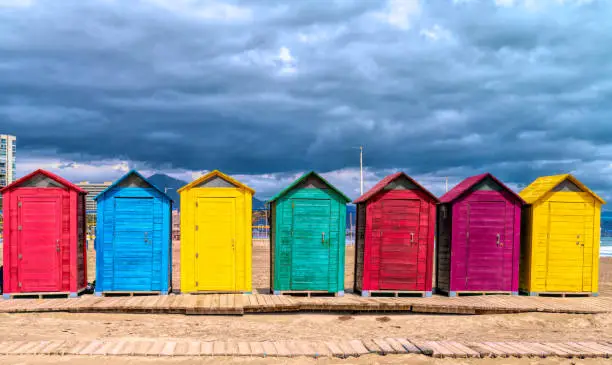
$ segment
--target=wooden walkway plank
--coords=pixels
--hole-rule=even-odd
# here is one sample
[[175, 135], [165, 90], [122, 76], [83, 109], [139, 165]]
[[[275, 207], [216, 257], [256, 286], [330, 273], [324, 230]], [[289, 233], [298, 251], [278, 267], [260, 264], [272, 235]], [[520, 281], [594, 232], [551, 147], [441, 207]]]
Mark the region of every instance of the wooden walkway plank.
[[251, 350], [248, 342], [238, 342], [238, 354], [242, 356], [251, 356]]
[[393, 350], [393, 353], [399, 354], [402, 353], [407, 353], [407, 351], [402, 344], [395, 339], [393, 338], [385, 338], [384, 341], [388, 344], [390, 345]]
[[292, 355], [290, 351], [287, 346], [286, 342], [284, 341], [279, 341], [277, 342], [273, 342], [275, 348], [277, 353], [277, 356], [285, 357], [289, 357]]
[[41, 354], [48, 355], [59, 355], [63, 353], [63, 351], [61, 351], [62, 346], [66, 343], [66, 341], [60, 340], [57, 340], [53, 341], [49, 341], [48, 345], [42, 349], [41, 349], [39, 353]]
[[208, 342], [202, 342], [201, 344], [200, 351], [200, 355], [205, 356], [212, 356], [214, 353], [214, 343], [210, 341], [206, 341]]
[[357, 355], [361, 356], [369, 353], [369, 351], [360, 340], [350, 340], [349, 343]]
[[334, 341], [324, 341], [324, 343], [328, 348], [332, 355], [332, 356], [337, 357], [344, 357], [345, 355], [338, 343]]
[[457, 357], [468, 358], [475, 358], [480, 357], [480, 353], [460, 343], [453, 341], [443, 341], [443, 344], [448, 348], [455, 350], [457, 354], [461, 354]]
[[161, 354], [166, 345], [166, 341], [162, 340], [155, 340], [148, 349], [146, 353], [146, 356], [161, 356]]
[[328, 348], [326, 344], [320, 341], [314, 341], [312, 345], [315, 352], [315, 357], [332, 357], [333, 355], [329, 348]]
[[373, 342], [380, 348], [381, 352], [382, 355], [391, 354], [395, 352], [395, 351], [391, 345], [384, 340], [382, 339], [372, 339]]
[[277, 356], [278, 352], [276, 348], [274, 343], [269, 341], [265, 341], [262, 343], [257, 342], [254, 346], [252, 342], [251, 344], [251, 348], [254, 355], [255, 356], [261, 356], [265, 357], [270, 356]]
[[78, 355], [93, 355], [96, 350], [104, 345], [103, 341], [95, 340], [93, 341], [92, 341], [86, 346], [81, 350], [78, 353]]
[[396, 342], [397, 341], [405, 348], [408, 353], [421, 354], [422, 354], [422, 351], [416, 346], [406, 339], [402, 338], [396, 338]]
[[341, 350], [344, 354], [345, 357], [353, 356], [354, 357], [358, 356], [358, 352], [355, 351], [351, 344], [348, 340], [339, 340], [341, 341], [337, 341], [337, 343]]

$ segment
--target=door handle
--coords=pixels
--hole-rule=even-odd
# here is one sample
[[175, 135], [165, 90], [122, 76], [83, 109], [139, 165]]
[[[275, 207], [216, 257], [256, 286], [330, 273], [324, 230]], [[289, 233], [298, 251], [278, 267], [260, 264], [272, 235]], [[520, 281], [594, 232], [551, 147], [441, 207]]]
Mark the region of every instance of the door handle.
[[501, 234], [497, 233], [496, 238], [497, 240], [496, 245], [499, 246], [500, 246], [500, 243], [503, 248], [503, 244], [501, 244], [500, 235]]
[[414, 243], [414, 233], [412, 232], [410, 233], [411, 237], [410, 243]]
[[60, 252], [60, 241], [58, 238], [56, 241], [56, 251], [59, 252]]
[[322, 232], [321, 244], [322, 243], [324, 246], [325, 242], [325, 232]]

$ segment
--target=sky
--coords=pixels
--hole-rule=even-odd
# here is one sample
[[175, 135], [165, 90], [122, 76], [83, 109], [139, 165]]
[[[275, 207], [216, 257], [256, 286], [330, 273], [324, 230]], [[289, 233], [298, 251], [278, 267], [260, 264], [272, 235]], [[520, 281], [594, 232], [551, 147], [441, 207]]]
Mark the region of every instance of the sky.
[[517, 190], [542, 175], [571, 172], [606, 199], [612, 196], [612, 0], [314, 0], [308, 1], [240, 0], [0, 0], [0, 132], [17, 135], [17, 167], [19, 177], [37, 168], [46, 168], [74, 181], [112, 181], [133, 167], [147, 174], [159, 172], [190, 181], [193, 172], [219, 169], [254, 187], [259, 198], [269, 198], [305, 171], [316, 170], [352, 198], [359, 196], [359, 145], [364, 146], [365, 190], [388, 174], [402, 169], [436, 194], [473, 174], [490, 172]]

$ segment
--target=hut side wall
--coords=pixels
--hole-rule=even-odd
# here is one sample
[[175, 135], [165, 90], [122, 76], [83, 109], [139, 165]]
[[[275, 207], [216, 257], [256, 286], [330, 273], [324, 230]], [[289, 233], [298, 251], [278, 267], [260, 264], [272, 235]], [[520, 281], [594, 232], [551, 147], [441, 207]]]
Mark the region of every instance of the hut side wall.
[[276, 219], [276, 203], [270, 203], [270, 215], [268, 224], [270, 228], [270, 234], [269, 263], [270, 271], [269, 286], [271, 292], [274, 287], [275, 269], [274, 261], [275, 263], [275, 256], [277, 244], [276, 243], [276, 238], [277, 236], [274, 229], [271, 228], [274, 227]]
[[436, 289], [447, 292], [450, 290], [450, 268], [451, 248], [452, 216], [452, 205], [448, 204], [442, 204], [437, 207], [437, 221], [436, 256], [437, 260], [436, 281]]
[[366, 212], [367, 203], [358, 203], [356, 211], [356, 218], [355, 251], [355, 266], [354, 270], [355, 274], [354, 286], [354, 290], [359, 291], [363, 290], [364, 272], [365, 258], [364, 260], [365, 250], [365, 237], [367, 213]]

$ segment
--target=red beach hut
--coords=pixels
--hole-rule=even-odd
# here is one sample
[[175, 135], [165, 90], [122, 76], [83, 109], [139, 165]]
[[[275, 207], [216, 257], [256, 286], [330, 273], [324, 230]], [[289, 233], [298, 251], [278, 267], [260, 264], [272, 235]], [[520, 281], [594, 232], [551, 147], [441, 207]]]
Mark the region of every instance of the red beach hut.
[[437, 198], [402, 171], [386, 177], [365, 194], [353, 202], [357, 205], [357, 221], [355, 275], [355, 291], [361, 292], [362, 296], [369, 296], [375, 293], [419, 293], [425, 296], [431, 296], [432, 286], [435, 219]]
[[4, 246], [3, 255], [4, 269], [3, 286], [5, 299], [18, 295], [55, 293], [75, 296], [87, 286], [86, 264], [85, 233], [86, 222], [85, 215], [85, 191], [65, 179], [43, 170], [37, 170], [0, 190], [3, 198], [4, 212]]
[[438, 210], [437, 251], [437, 289], [453, 297], [462, 293], [491, 293], [504, 292], [518, 295], [518, 279], [519, 273], [521, 208], [524, 202], [518, 195], [489, 173], [466, 178], [451, 190], [441, 197]]

